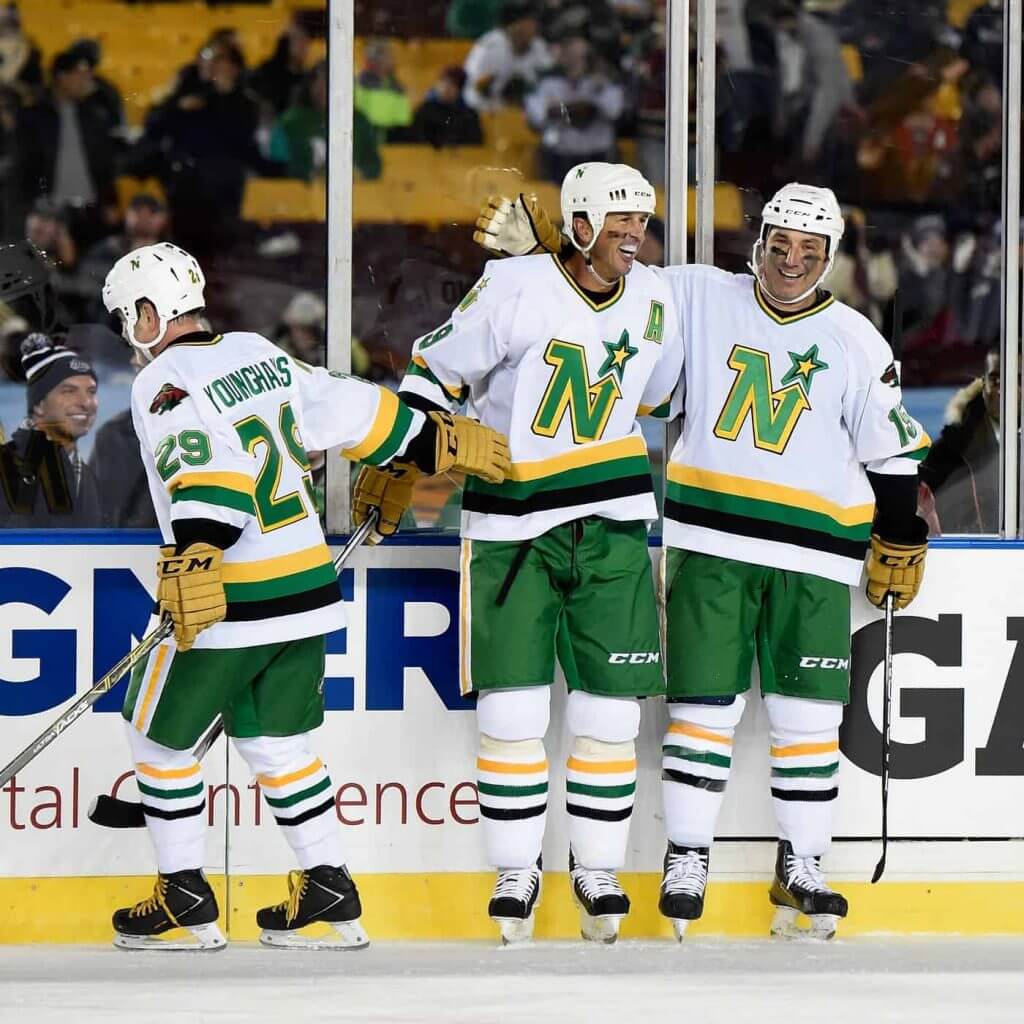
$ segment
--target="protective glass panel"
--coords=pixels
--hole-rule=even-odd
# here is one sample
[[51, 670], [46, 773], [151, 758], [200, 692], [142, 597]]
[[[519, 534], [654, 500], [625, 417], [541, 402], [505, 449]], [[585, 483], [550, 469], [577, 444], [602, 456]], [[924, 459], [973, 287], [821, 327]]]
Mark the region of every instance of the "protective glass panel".
[[890, 343], [900, 361], [905, 408], [928, 430], [934, 446], [921, 467], [920, 513], [928, 519], [933, 534], [993, 533], [999, 530], [999, 361], [1001, 293], [1001, 121], [1003, 5], [1000, 0], [890, 0], [868, 3], [802, 3], [792, 0], [753, 4], [718, 2], [717, 173], [715, 264], [742, 274], [754, 243], [764, 202], [782, 185], [794, 181], [831, 187], [842, 205], [846, 228], [826, 289], [868, 318]]
[[156, 524], [128, 408], [135, 363], [117, 320], [106, 312], [100, 291], [114, 261], [140, 246], [170, 241], [194, 255], [205, 272], [204, 322], [212, 332], [257, 331], [308, 363], [325, 363], [325, 279], [324, 177], [326, 128], [325, 5], [165, 3], [140, 5], [109, 0], [72, 4], [59, 0], [23, 0], [0, 10], [4, 62], [0, 76], [0, 238], [4, 242], [0, 304], [0, 420], [6, 441], [1, 449], [0, 528], [148, 528]]
[[[398, 3], [356, 2], [353, 228], [353, 372], [398, 388], [407, 370], [414, 341], [445, 326], [455, 306], [468, 296], [489, 255], [473, 242], [473, 226], [488, 195], [535, 194], [557, 226], [561, 180], [570, 167], [587, 160], [619, 160], [637, 167], [659, 188], [659, 210], [663, 211], [665, 74], [664, 3], [647, 0], [486, 4], [462, 2]], [[458, 530], [462, 480], [453, 477], [420, 479], [403, 529]], [[637, 258], [645, 262], [661, 262], [664, 230], [656, 219]], [[656, 424], [645, 430], [654, 457], [660, 458], [663, 430]]]

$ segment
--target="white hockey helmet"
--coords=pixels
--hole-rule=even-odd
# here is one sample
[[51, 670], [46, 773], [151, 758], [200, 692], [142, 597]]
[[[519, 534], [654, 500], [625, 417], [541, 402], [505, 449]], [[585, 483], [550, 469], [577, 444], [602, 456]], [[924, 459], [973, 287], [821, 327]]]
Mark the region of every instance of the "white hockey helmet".
[[[175, 317], [203, 308], [205, 277], [196, 259], [173, 243], [163, 242], [138, 248], [119, 259], [108, 273], [103, 288], [103, 299], [108, 312], [121, 314], [124, 338], [148, 359], [150, 350], [162, 341], [169, 321]], [[144, 299], [152, 303], [159, 318], [160, 328], [157, 337], [152, 342], [142, 343], [134, 339], [134, 329], [138, 319], [137, 303]]]
[[[753, 247], [750, 267], [763, 290], [775, 301], [785, 305], [797, 303], [809, 296], [825, 279], [833, 268], [839, 244], [844, 232], [845, 224], [837, 198], [831, 189], [792, 182], [781, 188], [763, 207], [760, 234]], [[795, 299], [781, 300], [770, 292], [763, 278], [762, 258], [764, 242], [771, 227], [787, 228], [807, 233], [821, 235], [827, 238], [827, 260], [825, 268], [811, 287]]]
[[[656, 212], [655, 189], [639, 171], [627, 165], [601, 162], [589, 162], [575, 166], [568, 172], [563, 181], [560, 200], [564, 232], [573, 246], [586, 256], [601, 232], [607, 214], [640, 212], [650, 216]], [[585, 212], [594, 232], [591, 242], [584, 247], [577, 241], [573, 227], [573, 214]]]

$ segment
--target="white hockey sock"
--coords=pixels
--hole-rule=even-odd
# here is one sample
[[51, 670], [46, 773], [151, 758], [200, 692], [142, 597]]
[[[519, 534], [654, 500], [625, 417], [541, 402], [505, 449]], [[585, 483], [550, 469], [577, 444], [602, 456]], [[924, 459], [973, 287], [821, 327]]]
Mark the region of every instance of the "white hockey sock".
[[206, 818], [206, 790], [200, 767], [190, 751], [173, 750], [149, 739], [128, 724], [128, 737], [135, 761], [136, 779], [150, 837], [154, 847], [158, 871], [163, 874], [202, 868], [205, 856]]
[[637, 767], [634, 742], [607, 743], [579, 735], [574, 740], [572, 751], [566, 763], [566, 803], [570, 844], [578, 864], [589, 869], [614, 870], [623, 867], [635, 794]]
[[266, 801], [302, 870], [321, 865], [340, 866], [345, 862], [339, 823], [336, 816], [334, 788], [325, 766], [311, 751], [307, 734], [291, 737], [262, 737], [235, 741], [236, 746], [256, 776]]
[[667, 837], [673, 844], [697, 847], [711, 847], [730, 771], [735, 728], [742, 714], [744, 698], [739, 696], [729, 705], [669, 704], [671, 720], [662, 745], [662, 785]]
[[481, 825], [488, 862], [498, 868], [525, 868], [533, 866], [540, 855], [546, 819], [548, 782], [548, 764], [542, 739], [533, 739], [514, 741], [500, 740], [481, 734], [477, 767]]
[[839, 734], [842, 707], [839, 703], [768, 695], [766, 700], [771, 732], [771, 791], [780, 837], [789, 840], [796, 855], [802, 857], [822, 855], [830, 845], [834, 810], [838, 796]]

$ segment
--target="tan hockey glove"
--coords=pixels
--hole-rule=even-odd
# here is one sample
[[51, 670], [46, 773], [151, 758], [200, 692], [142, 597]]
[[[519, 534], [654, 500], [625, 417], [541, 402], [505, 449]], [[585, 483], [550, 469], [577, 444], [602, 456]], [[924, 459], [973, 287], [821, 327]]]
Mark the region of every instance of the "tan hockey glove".
[[437, 430], [435, 457], [435, 474], [454, 470], [477, 476], [490, 483], [502, 483], [511, 467], [507, 438], [502, 434], [471, 419], [442, 412], [431, 412], [427, 415], [435, 423]]
[[179, 556], [173, 546], [161, 547], [161, 557], [157, 564], [158, 585], [157, 596], [161, 611], [172, 619], [178, 650], [184, 652], [191, 648], [198, 634], [223, 619], [226, 614], [226, 600], [221, 574], [223, 550], [204, 543], [193, 543]]
[[354, 486], [352, 505], [354, 523], [357, 528], [368, 518], [374, 508], [378, 510], [378, 520], [376, 526], [367, 538], [366, 543], [373, 545], [397, 532], [402, 516], [411, 503], [415, 480], [422, 474], [413, 464], [393, 463], [383, 467], [364, 466], [359, 473]]
[[562, 234], [553, 226], [547, 213], [535, 195], [520, 194], [514, 201], [506, 197], [497, 195], [490, 196], [482, 208], [473, 237], [475, 242], [489, 251], [502, 256], [515, 256], [539, 253], [545, 251], [557, 253], [561, 250]]
[[877, 607], [883, 607], [887, 593], [892, 592], [894, 596], [894, 608], [900, 610], [908, 606], [917, 595], [922, 583], [927, 549], [927, 526], [922, 519], [918, 519], [921, 537], [919, 542], [910, 544], [887, 541], [872, 533], [866, 567], [867, 578], [866, 591], [868, 599]]

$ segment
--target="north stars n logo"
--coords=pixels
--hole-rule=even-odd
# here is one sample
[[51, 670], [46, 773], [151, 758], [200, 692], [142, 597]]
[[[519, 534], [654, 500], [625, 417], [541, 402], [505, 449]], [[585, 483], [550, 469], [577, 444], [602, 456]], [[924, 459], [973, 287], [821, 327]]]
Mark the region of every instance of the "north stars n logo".
[[150, 413], [159, 415], [172, 410], [178, 406], [186, 398], [190, 395], [183, 389], [170, 383], [165, 383], [156, 394], [149, 408]]
[[777, 454], [783, 454], [802, 414], [811, 408], [809, 394], [814, 376], [829, 366], [819, 358], [817, 345], [813, 345], [804, 353], [788, 353], [791, 363], [782, 379], [782, 386], [775, 390], [772, 386], [773, 378], [770, 357], [767, 352], [735, 344], [727, 364], [737, 375], [714, 428], [715, 436], [735, 442], [749, 416], [752, 425], [754, 446], [759, 449]]
[[564, 417], [568, 414], [575, 444], [600, 440], [615, 404], [622, 396], [621, 383], [629, 360], [638, 353], [638, 349], [630, 345], [628, 331], [624, 330], [617, 342], [602, 342], [607, 353], [598, 371], [598, 379], [591, 384], [585, 346], [556, 339], [550, 341], [544, 353], [544, 362], [553, 367], [553, 373], [532, 424], [533, 433], [546, 437], [555, 437]]

